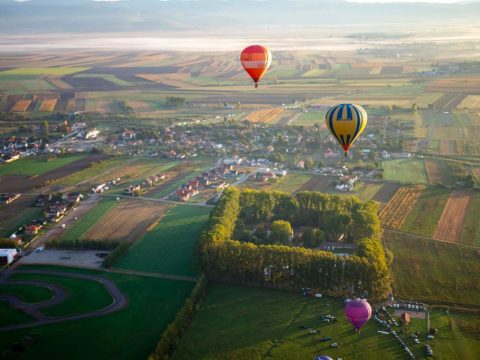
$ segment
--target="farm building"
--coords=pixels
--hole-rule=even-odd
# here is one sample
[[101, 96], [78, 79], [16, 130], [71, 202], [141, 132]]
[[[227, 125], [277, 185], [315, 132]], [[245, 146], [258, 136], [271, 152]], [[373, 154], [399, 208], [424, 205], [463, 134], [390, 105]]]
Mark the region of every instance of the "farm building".
[[14, 261], [17, 256], [17, 250], [15, 249], [0, 249], [0, 265], [6, 265], [10, 264]]
[[407, 312], [401, 314], [401, 319], [405, 325], [408, 325], [410, 322], [410, 316]]

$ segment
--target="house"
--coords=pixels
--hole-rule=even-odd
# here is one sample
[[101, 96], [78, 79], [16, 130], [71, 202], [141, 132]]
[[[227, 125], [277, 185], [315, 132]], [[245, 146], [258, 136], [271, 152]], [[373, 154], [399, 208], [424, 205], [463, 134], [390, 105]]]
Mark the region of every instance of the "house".
[[122, 132], [121, 137], [124, 140], [132, 140], [136, 139], [136, 133], [134, 131], [130, 130], [126, 130]]
[[403, 313], [402, 313], [400, 317], [404, 324], [407, 325], [409, 324], [411, 320], [410, 317], [409, 313], [405, 313], [407, 312]]
[[17, 250], [15, 249], [0, 249], [0, 266], [7, 265], [11, 264], [17, 257]]
[[87, 132], [86, 132], [85, 136], [85, 140], [92, 139], [96, 139], [100, 131], [96, 129], [94, 129]]
[[176, 194], [180, 201], [185, 202], [192, 198], [194, 196], [198, 194], [198, 190], [194, 189], [188, 190], [182, 189], [178, 189], [176, 192]]

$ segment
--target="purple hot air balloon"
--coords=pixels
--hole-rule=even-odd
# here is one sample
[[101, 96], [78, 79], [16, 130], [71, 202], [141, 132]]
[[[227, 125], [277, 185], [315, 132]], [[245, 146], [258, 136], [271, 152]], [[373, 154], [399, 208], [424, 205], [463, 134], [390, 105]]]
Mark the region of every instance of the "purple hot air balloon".
[[358, 331], [370, 318], [372, 314], [372, 310], [370, 304], [366, 300], [357, 298], [352, 300], [346, 304], [345, 309], [345, 315], [352, 324], [356, 329]]
[[332, 358], [326, 355], [321, 355], [317, 356], [314, 360], [333, 360]]

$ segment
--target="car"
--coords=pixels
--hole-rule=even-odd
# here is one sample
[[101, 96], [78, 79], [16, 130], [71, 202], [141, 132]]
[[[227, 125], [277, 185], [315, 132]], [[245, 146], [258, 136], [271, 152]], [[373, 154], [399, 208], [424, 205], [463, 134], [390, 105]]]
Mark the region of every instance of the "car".
[[325, 337], [321, 338], [318, 340], [323, 342], [324, 341], [328, 341], [332, 339], [331, 337]]
[[416, 344], [419, 344], [420, 342], [418, 338], [415, 338], [414, 341]]
[[338, 347], [338, 343], [333, 343], [329, 346], [333, 348], [334, 348]]
[[435, 337], [433, 335], [429, 335], [428, 334], [427, 339], [433, 340]]

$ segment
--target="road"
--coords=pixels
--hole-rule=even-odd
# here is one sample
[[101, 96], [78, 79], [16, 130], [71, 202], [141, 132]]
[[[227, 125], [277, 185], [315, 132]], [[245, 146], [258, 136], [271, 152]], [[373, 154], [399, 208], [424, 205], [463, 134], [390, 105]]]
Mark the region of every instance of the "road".
[[[24, 284], [47, 287], [51, 289], [54, 295], [52, 298], [43, 302], [33, 304], [25, 303], [15, 296], [0, 296], [0, 299], [7, 301], [13, 307], [23, 311], [37, 319], [38, 321], [1, 327], [0, 331], [7, 331], [33, 327], [40, 326], [74, 320], [78, 320], [103, 316], [114, 313], [124, 308], [128, 305], [128, 299], [119, 289], [113, 281], [104, 277], [93, 275], [59, 271], [41, 270], [8, 270], [1, 273], [0, 278], [0, 284]], [[89, 280], [102, 284], [113, 300], [109, 305], [101, 309], [96, 310], [92, 312], [55, 318], [48, 317], [41, 313], [40, 309], [61, 303], [69, 296], [68, 292], [64, 289], [48, 282], [44, 281], [25, 281], [9, 280], [9, 277], [14, 274], [37, 274], [51, 276], [57, 276]]]
[[99, 195], [102, 197], [111, 197], [127, 199], [132, 200], [138, 200], [149, 201], [160, 202], [177, 205], [185, 205], [214, 208], [214, 205], [210, 205], [205, 203], [192, 203], [176, 201], [171, 200], [167, 200], [164, 198], [154, 198], [139, 196], [135, 196], [135, 197], [128, 195], [103, 194], [105, 193]]
[[[92, 207], [96, 205], [101, 198], [96, 194], [92, 194], [89, 196], [77, 206], [76, 205], [76, 210], [70, 209], [61, 221], [56, 224], [43, 235], [31, 242], [29, 246], [31, 248], [37, 248], [45, 245], [49, 240], [58, 238], [69, 228], [76, 222], [75, 218], [79, 219], [87, 213]], [[65, 228], [62, 228], [62, 224], [65, 224]]]

